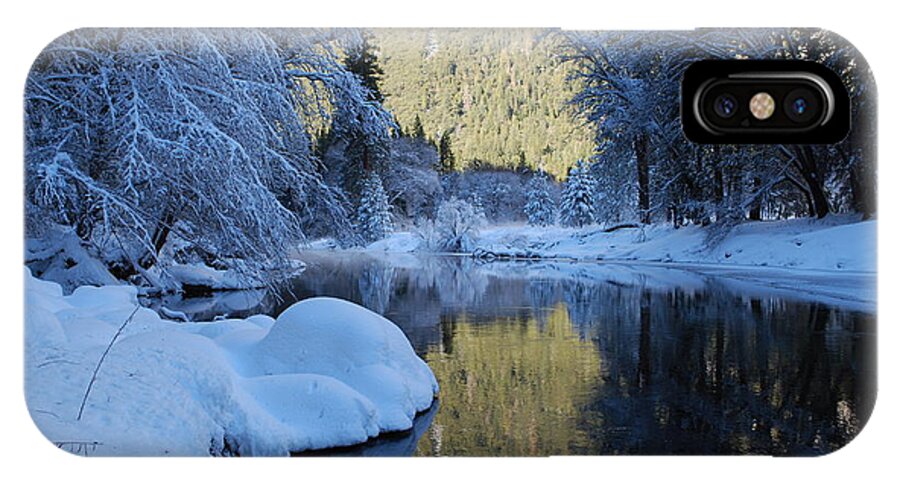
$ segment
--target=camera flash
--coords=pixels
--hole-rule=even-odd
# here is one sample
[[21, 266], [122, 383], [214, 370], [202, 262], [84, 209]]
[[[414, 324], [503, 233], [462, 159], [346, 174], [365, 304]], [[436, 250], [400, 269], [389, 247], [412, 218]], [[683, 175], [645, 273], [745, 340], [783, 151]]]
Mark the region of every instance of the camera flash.
[[761, 91], [752, 97], [750, 103], [750, 110], [753, 116], [759, 120], [765, 120], [769, 118], [773, 115], [775, 108], [775, 102], [773, 98], [770, 94]]

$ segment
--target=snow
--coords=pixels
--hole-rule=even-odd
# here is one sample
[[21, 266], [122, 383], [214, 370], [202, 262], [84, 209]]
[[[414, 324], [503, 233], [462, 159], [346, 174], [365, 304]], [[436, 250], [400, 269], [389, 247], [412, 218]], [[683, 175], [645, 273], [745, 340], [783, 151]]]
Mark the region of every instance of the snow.
[[[871, 312], [876, 304], [875, 274], [877, 267], [876, 242], [877, 221], [860, 221], [857, 215], [830, 215], [823, 220], [799, 219], [765, 222], [749, 222], [735, 226], [720, 242], [710, 245], [710, 227], [689, 226], [676, 229], [670, 226], [653, 225], [642, 228], [623, 228], [607, 233], [605, 227], [595, 225], [579, 228], [529, 226], [521, 224], [495, 225], [478, 230], [471, 255], [478, 258], [482, 268], [492, 274], [549, 275], [564, 278], [595, 278], [600, 280], [612, 274], [611, 282], [626, 283], [632, 278], [644, 288], [651, 288], [655, 281], [663, 288], [687, 288], [710, 276], [729, 282], [736, 290], [753, 291], [833, 304]], [[398, 232], [361, 250], [382, 259], [388, 253], [403, 254], [390, 257], [394, 263], [398, 259], [416, 259], [409, 253], [433, 253], [421, 236], [407, 232]], [[318, 249], [311, 247], [306, 255], [335, 247]], [[528, 261], [522, 262], [490, 262], [504, 259]]]
[[[35, 279], [26, 268], [26, 397], [33, 420], [48, 439], [71, 451], [90, 445], [83, 453], [95, 455], [208, 455], [212, 454], [285, 455], [289, 452], [356, 444], [382, 432], [410, 429], [417, 412], [428, 409], [439, 388], [431, 371], [415, 354], [402, 332], [390, 321], [357, 305], [337, 299], [317, 298], [299, 302], [274, 319], [263, 315], [210, 323], [178, 323], [162, 320], [155, 312], [138, 306], [136, 288], [127, 286], [80, 287], [67, 297], [58, 284]], [[79, 421], [79, 408], [97, 362], [119, 328], [123, 330], [100, 367]]]
[[[710, 245], [710, 227], [688, 226], [676, 229], [669, 225], [652, 225], [641, 228], [623, 228], [605, 233], [606, 227], [595, 225], [579, 228], [530, 226], [521, 224], [495, 225], [480, 229], [474, 237], [473, 254], [484, 258], [512, 258], [638, 262], [759, 267], [839, 272], [876, 273], [876, 221], [859, 221], [856, 215], [833, 215], [821, 220], [799, 219], [765, 222], [750, 222], [737, 225], [718, 243]], [[398, 232], [365, 247], [365, 251], [403, 253], [429, 251], [419, 235], [408, 232]], [[309, 245], [308, 250], [334, 250], [337, 246], [325, 243]]]
[[102, 261], [98, 259], [87, 251], [73, 232], [58, 228], [49, 228], [41, 238], [27, 238], [25, 244], [25, 261], [38, 275], [49, 281], [59, 283], [65, 291], [70, 292], [80, 285], [114, 285], [120, 282], [110, 273]]
[[381, 240], [372, 243], [367, 246], [365, 250], [372, 251], [377, 251], [401, 253], [407, 253], [416, 251], [421, 248], [422, 241], [421, 237], [416, 235], [411, 232], [398, 232]]
[[597, 226], [575, 229], [558, 228], [546, 229], [516, 226], [508, 226], [485, 229], [479, 235], [478, 247], [485, 254], [533, 257], [604, 260], [619, 260], [780, 267], [796, 269], [865, 272], [876, 272], [876, 221], [853, 222], [851, 217], [835, 216], [831, 219], [819, 220], [801, 219], [772, 222], [751, 222], [738, 225], [718, 244], [709, 246], [709, 228], [689, 226], [676, 229], [670, 226], [649, 226], [642, 228], [626, 228], [607, 233]]
[[254, 282], [233, 270], [221, 270], [215, 269], [201, 263], [187, 265], [175, 264], [168, 267], [167, 272], [182, 288], [199, 287], [211, 290], [238, 290], [265, 287], [261, 282]]

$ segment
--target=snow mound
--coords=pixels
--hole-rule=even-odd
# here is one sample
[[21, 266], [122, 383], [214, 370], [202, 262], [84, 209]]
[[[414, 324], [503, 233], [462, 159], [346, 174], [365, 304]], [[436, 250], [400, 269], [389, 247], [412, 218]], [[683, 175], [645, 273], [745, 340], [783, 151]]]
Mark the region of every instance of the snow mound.
[[[439, 388], [431, 371], [416, 355], [401, 330], [385, 318], [349, 302], [327, 298], [308, 299], [291, 307], [276, 320], [263, 316], [205, 324], [178, 323], [162, 320], [154, 311], [139, 307], [134, 287], [82, 287], [66, 297], [58, 284], [35, 279], [26, 267], [26, 397], [33, 420], [46, 437], [64, 449], [94, 455], [285, 455], [293, 451], [357, 444], [383, 432], [409, 429], [417, 412], [428, 409]], [[122, 331], [99, 368], [82, 411], [80, 406], [99, 360], [120, 327]]]
[[426, 410], [432, 403], [436, 382], [430, 369], [418, 358], [404, 334], [396, 325], [358, 305], [342, 300], [322, 297], [305, 300], [295, 304], [282, 313], [272, 327], [268, 335], [256, 345], [253, 353], [265, 375], [278, 374], [300, 371], [336, 378], [381, 406], [379, 419], [386, 430], [405, 430], [411, 428], [413, 417], [408, 413]]

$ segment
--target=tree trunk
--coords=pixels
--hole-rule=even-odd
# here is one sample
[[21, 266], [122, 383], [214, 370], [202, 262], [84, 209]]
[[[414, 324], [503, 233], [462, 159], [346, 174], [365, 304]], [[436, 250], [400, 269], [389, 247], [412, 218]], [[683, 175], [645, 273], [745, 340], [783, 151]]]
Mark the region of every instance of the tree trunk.
[[649, 177], [648, 140], [646, 135], [640, 135], [635, 139], [634, 146], [636, 158], [638, 183], [638, 204], [640, 212], [640, 220], [642, 224], [650, 224], [650, 200]]
[[758, 193], [761, 186], [761, 180], [757, 177], [753, 177], [754, 195], [758, 196], [751, 206], [749, 212], [749, 220], [754, 221], [761, 221], [761, 209], [762, 201], [760, 197], [759, 199]]
[[803, 145], [794, 148], [794, 163], [807, 186], [809, 195], [811, 202], [811, 215], [821, 219], [826, 216], [830, 211], [827, 199], [821, 182], [817, 164], [812, 149], [809, 145]]
[[[721, 220], [724, 216], [723, 212], [724, 208], [724, 197], [725, 193], [724, 182], [724, 175], [723, 168], [721, 164], [721, 149], [719, 145], [713, 145], [713, 159], [712, 163], [713, 167], [713, 194], [716, 217], [716, 221]], [[707, 217], [706, 222], [712, 221]]]
[[[849, 179], [851, 190], [851, 207], [857, 212], [862, 213], [864, 219], [869, 219], [875, 213], [876, 195], [875, 184], [866, 173], [865, 169], [870, 166], [866, 164], [867, 159], [862, 159], [851, 167]], [[846, 154], [842, 156], [845, 163], [850, 161]]]
[[363, 147], [363, 171], [368, 173], [371, 169], [369, 157], [369, 150], [367, 142]]
[[155, 262], [158, 255], [165, 244], [168, 236], [171, 230], [171, 225], [175, 218], [172, 209], [167, 207], [157, 225], [151, 238], [151, 244], [154, 250], [152, 255], [149, 251], [143, 255], [138, 262], [141, 268], [146, 269], [151, 267]]

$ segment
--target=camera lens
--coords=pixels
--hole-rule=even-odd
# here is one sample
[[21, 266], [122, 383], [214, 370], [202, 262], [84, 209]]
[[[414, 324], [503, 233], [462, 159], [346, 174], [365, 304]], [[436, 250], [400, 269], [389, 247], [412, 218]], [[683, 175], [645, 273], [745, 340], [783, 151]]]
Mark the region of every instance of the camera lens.
[[715, 113], [720, 117], [725, 119], [730, 118], [736, 113], [738, 104], [734, 96], [726, 93], [718, 96], [714, 101], [713, 106]]
[[806, 88], [802, 88], [791, 91], [787, 94], [784, 100], [784, 110], [787, 117], [792, 121], [798, 123], [809, 123], [813, 121], [818, 117], [819, 109], [819, 103], [818, 96], [812, 91]]
[[808, 109], [808, 104], [805, 98], [800, 97], [794, 100], [791, 105], [791, 109], [795, 115], [802, 116]]

